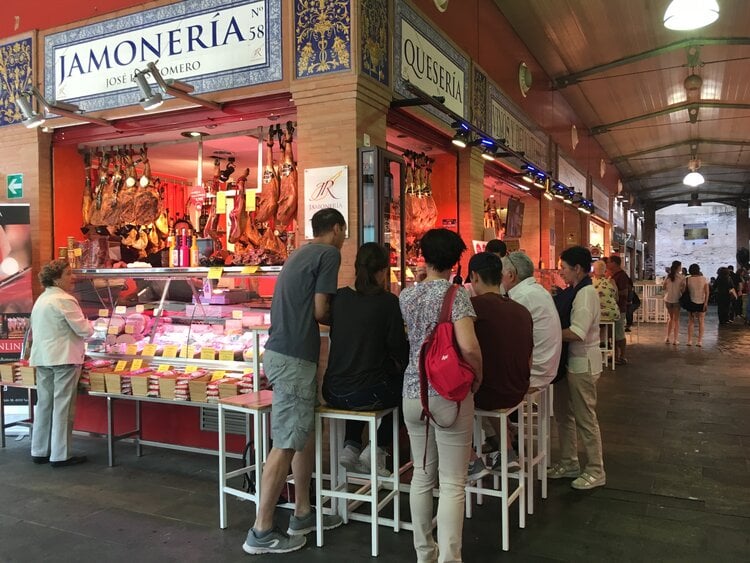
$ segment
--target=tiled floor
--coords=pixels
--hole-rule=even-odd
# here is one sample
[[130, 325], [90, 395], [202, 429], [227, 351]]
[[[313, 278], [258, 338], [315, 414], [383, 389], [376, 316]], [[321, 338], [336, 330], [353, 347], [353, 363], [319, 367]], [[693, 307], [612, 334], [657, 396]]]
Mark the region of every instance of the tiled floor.
[[[571, 490], [567, 482], [550, 481], [549, 499], [540, 503], [522, 531], [512, 518], [510, 553], [501, 553], [497, 506], [488, 501], [464, 527], [464, 561], [749, 561], [750, 554], [750, 329], [738, 324], [718, 329], [715, 312], [711, 310], [703, 348], [664, 345], [662, 325], [641, 325], [640, 342], [629, 349], [630, 364], [604, 373], [599, 385], [599, 408], [608, 481], [606, 487], [583, 493]], [[146, 448], [143, 458], [136, 458], [130, 446], [120, 445], [117, 467], [107, 468], [105, 442], [95, 438], [76, 438], [76, 445], [89, 456], [89, 464], [59, 470], [30, 463], [27, 441], [10, 440], [7, 448], [0, 452], [0, 562], [79, 561], [165, 562], [170, 561], [248, 561], [240, 546], [252, 519], [252, 504], [230, 500], [230, 529], [218, 529], [217, 470], [215, 458]], [[314, 535], [302, 551], [284, 556], [254, 557], [254, 561], [278, 560], [297, 562], [369, 560], [369, 527], [354, 523], [326, 534], [326, 547], [314, 548]], [[410, 533], [381, 529], [381, 562], [415, 561]], [[288, 513], [280, 511], [277, 518], [285, 525]]]

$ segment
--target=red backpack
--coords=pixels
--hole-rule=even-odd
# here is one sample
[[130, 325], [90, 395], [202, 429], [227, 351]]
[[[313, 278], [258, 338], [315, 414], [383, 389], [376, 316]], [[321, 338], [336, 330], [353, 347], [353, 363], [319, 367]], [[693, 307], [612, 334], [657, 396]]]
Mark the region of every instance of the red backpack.
[[443, 426], [438, 423], [430, 412], [427, 393], [429, 383], [445, 399], [456, 402], [457, 407], [456, 420], [459, 414], [461, 402], [465, 399], [469, 392], [475, 377], [473, 369], [462, 357], [455, 338], [454, 327], [451, 318], [452, 307], [458, 286], [453, 284], [446, 292], [438, 321], [433, 331], [421, 346], [419, 364], [420, 386], [420, 396], [423, 410], [421, 417], [428, 425], [430, 420], [442, 428], [446, 428], [454, 424], [456, 419], [449, 425]]

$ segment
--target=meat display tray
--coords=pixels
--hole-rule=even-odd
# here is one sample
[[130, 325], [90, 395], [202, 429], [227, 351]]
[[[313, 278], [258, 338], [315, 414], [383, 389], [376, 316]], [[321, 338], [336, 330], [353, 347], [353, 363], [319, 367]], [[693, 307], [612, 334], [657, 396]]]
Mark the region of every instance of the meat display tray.
[[[244, 303], [248, 301], [255, 294], [242, 289], [229, 289], [218, 292], [213, 292], [207, 299], [205, 295], [201, 299], [202, 304], [217, 305], [224, 305]], [[197, 304], [195, 298], [193, 298], [193, 303]]]

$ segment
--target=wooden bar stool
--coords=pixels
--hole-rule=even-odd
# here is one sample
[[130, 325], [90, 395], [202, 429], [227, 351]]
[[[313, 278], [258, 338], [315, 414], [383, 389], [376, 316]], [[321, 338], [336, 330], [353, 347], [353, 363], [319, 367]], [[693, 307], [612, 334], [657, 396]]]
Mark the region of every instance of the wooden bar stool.
[[[526, 505], [525, 484], [525, 444], [526, 440], [525, 431], [525, 418], [522, 411], [524, 400], [514, 407], [490, 411], [475, 409], [474, 432], [474, 442], [477, 453], [481, 458], [482, 432], [482, 418], [500, 418], [500, 446], [501, 466], [500, 475], [494, 475], [492, 488], [483, 487], [483, 479], [478, 480], [475, 485], [466, 485], [466, 516], [471, 519], [472, 513], [471, 494], [476, 493], [478, 504], [482, 504], [484, 495], [501, 499], [501, 525], [502, 547], [503, 551], [509, 551], [509, 509], [512, 504], [517, 501], [519, 510], [519, 528], [525, 528]], [[514, 411], [518, 416], [519, 471], [515, 473], [508, 473], [508, 418]], [[512, 493], [509, 487], [509, 479], [517, 479], [518, 485]]]
[[605, 338], [604, 343], [604, 347], [599, 346], [602, 354], [603, 365], [606, 367], [610, 364], [613, 371], [615, 370], [615, 321], [605, 321], [599, 323], [600, 329], [604, 329]]
[[[269, 449], [269, 439], [270, 417], [272, 402], [272, 391], [265, 390], [236, 396], [220, 400], [218, 404], [219, 471], [219, 494], [220, 528], [224, 529], [228, 526], [226, 498], [227, 494], [254, 502], [256, 506], [256, 512], [260, 499], [260, 490], [263, 466]], [[226, 412], [239, 412], [252, 417], [253, 435], [254, 464], [232, 471], [227, 472], [226, 459]], [[255, 472], [256, 492], [252, 493], [229, 486], [229, 480], [241, 476], [248, 476]]]
[[[400, 466], [398, 441], [399, 429], [398, 407], [375, 411], [355, 411], [335, 409], [327, 407], [318, 407], [315, 416], [315, 427], [316, 475], [321, 476], [316, 479], [317, 531], [317, 547], [323, 547], [322, 506], [329, 498], [333, 509], [340, 502], [338, 511], [345, 523], [351, 520], [371, 523], [371, 555], [376, 558], [379, 552], [378, 533], [378, 525], [392, 526], [394, 531], [398, 532], [401, 526], [400, 519], [400, 475], [402, 471]], [[366, 422], [368, 426], [370, 446], [370, 475], [351, 473], [339, 468], [339, 454], [343, 446], [343, 426], [347, 420]], [[393, 459], [394, 471], [389, 478], [378, 475], [377, 460], [377, 427], [384, 417], [393, 413]], [[330, 479], [328, 488], [323, 487], [323, 419], [330, 420]], [[394, 519], [379, 517], [379, 512], [391, 502], [393, 503]], [[370, 515], [353, 512], [353, 510], [362, 503], [370, 503]], [[391, 489], [380, 501], [378, 495], [380, 488]], [[355, 491], [349, 492], [349, 484], [359, 485]]]
[[525, 413], [526, 449], [525, 453], [526, 467], [527, 511], [529, 515], [533, 514], [535, 485], [534, 480], [534, 468], [537, 467], [537, 478], [541, 483], [541, 495], [543, 499], [547, 499], [547, 469], [549, 462], [549, 456], [548, 451], [550, 427], [549, 401], [548, 397], [550, 386], [539, 388], [531, 387], [524, 398], [525, 406]]

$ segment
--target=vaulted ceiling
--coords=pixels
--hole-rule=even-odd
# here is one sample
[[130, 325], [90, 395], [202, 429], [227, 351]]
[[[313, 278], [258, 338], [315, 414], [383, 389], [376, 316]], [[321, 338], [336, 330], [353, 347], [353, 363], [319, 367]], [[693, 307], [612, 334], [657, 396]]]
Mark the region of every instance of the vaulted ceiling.
[[[678, 32], [663, 27], [663, 15], [670, 0], [495, 0], [496, 4], [554, 82], [546, 87], [559, 89], [603, 147], [623, 177], [624, 190], [642, 202], [658, 206], [687, 201], [696, 190], [702, 201], [723, 201], [731, 203], [750, 198], [750, 6], [746, 0], [719, 0], [720, 14], [717, 22], [698, 30]], [[692, 157], [699, 159], [706, 182], [698, 188], [689, 188], [682, 183]]]

